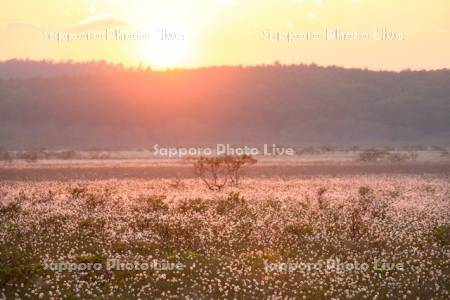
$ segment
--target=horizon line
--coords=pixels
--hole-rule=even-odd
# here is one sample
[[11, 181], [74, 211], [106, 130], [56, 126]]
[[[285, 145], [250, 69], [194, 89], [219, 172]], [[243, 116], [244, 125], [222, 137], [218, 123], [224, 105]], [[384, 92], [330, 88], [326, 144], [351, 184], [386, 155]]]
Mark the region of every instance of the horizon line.
[[218, 64], [205, 66], [187, 67], [177, 67], [157, 68], [149, 64], [140, 63], [132, 64], [121, 62], [108, 61], [103, 59], [82, 60], [68, 59], [62, 59], [58, 60], [47, 58], [40, 59], [24, 58], [12, 58], [0, 60], [0, 64], [16, 61], [23, 62], [41, 62], [57, 65], [67, 64], [78, 65], [96, 63], [101, 63], [112, 66], [119, 67], [127, 71], [134, 71], [138, 70], [142, 71], [159, 72], [184, 71], [192, 71], [213, 68], [229, 67], [242, 68], [273, 67], [299, 67], [304, 66], [322, 68], [324, 69], [329, 68], [347, 70], [371, 72], [388, 73], [422, 72], [435, 72], [450, 71], [450, 68], [445, 67], [428, 69], [419, 69], [407, 68], [399, 70], [379, 69], [375, 69], [367, 67], [354, 67], [335, 65], [321, 65], [313, 62], [309, 63], [302, 62], [296, 63], [283, 63], [277, 60], [269, 64], [265, 63], [257, 64]]

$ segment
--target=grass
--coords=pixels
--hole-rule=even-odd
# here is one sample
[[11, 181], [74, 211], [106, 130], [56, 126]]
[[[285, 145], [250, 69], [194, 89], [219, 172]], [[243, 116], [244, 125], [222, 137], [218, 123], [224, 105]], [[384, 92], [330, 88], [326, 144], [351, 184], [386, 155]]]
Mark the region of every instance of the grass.
[[[317, 299], [344, 298], [399, 299], [403, 297], [429, 299], [448, 299], [450, 278], [449, 253], [449, 224], [445, 222], [449, 206], [447, 195], [450, 187], [447, 179], [412, 176], [349, 177], [294, 179], [245, 179], [240, 187], [227, 189], [220, 193], [208, 191], [196, 180], [182, 180], [183, 188], [168, 186], [165, 180], [121, 180], [69, 183], [39, 182], [18, 182], [0, 185], [1, 194], [9, 196], [2, 198], [0, 213], [0, 296], [30, 298], [96, 299], [100, 298], [117, 299], [180, 299], [267, 299], [272, 297]], [[109, 259], [119, 259], [125, 262], [152, 263], [156, 261], [184, 265], [181, 270], [162, 270], [151, 268], [145, 271], [131, 270], [52, 271], [44, 269], [43, 262], [99, 263], [104, 267]], [[315, 263], [329, 259], [370, 264], [369, 270], [337, 272], [333, 270], [281, 272], [265, 269], [266, 263]], [[375, 258], [390, 263], [404, 263], [405, 270], [375, 270], [372, 264]], [[351, 231], [354, 210], [359, 214], [355, 218], [365, 228], [356, 235]]]

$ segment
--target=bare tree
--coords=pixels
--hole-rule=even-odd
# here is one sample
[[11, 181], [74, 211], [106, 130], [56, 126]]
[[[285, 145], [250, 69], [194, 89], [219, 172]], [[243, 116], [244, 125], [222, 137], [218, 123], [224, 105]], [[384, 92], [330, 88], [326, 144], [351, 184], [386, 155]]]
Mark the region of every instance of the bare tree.
[[233, 185], [238, 185], [241, 175], [240, 173], [242, 168], [246, 165], [254, 164], [258, 161], [249, 155], [243, 155], [241, 156], [236, 156], [200, 157], [195, 160], [194, 165], [194, 171], [210, 190], [220, 191], [229, 182]]
[[196, 174], [207, 186], [211, 190], [221, 190], [226, 184], [228, 180], [228, 171], [224, 163], [224, 157], [200, 157], [195, 161], [194, 166], [194, 170]]
[[240, 173], [242, 168], [247, 165], [252, 165], [257, 163], [257, 160], [252, 157], [253, 156], [247, 155], [241, 155], [243, 156], [235, 157], [231, 156], [227, 156], [224, 158], [226, 166], [227, 169], [229, 174], [228, 174], [231, 184], [235, 186], [239, 185], [239, 182], [241, 175]]

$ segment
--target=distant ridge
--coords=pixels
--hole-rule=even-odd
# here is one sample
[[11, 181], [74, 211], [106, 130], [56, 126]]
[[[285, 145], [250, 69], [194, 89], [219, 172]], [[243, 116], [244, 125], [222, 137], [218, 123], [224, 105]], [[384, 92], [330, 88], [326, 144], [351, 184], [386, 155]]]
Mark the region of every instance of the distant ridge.
[[[122, 64], [115, 64], [104, 61], [96, 61], [78, 62], [70, 60], [66, 61], [38, 60], [14, 59], [9, 60], [0, 61], [0, 79], [30, 78], [37, 77], [51, 77], [63, 75], [67, 76], [74, 75], [76, 76], [86, 74], [112, 74], [121, 72], [138, 71], [165, 72], [154, 70], [149, 66], [125, 66]], [[377, 71], [358, 68], [347, 68], [335, 66], [318, 66], [314, 64], [308, 65], [303, 64], [293, 65], [284, 65], [277, 62], [271, 65], [239, 66], [228, 65], [226, 66], [216, 66], [193, 68], [185, 69], [181, 68], [169, 69], [167, 71], [193, 70], [217, 68], [230, 67], [242, 68], [277, 67], [306, 67], [304, 66], [332, 69], [375, 72], [392, 73], [417, 72], [433, 72], [448, 71], [447, 69], [435, 70], [406, 70], [398, 72], [396, 71]]]
[[79, 63], [60, 63], [12, 60], [0, 63], [0, 88], [0, 145], [8, 147], [150, 147], [154, 144], [219, 143], [346, 144], [450, 144], [450, 70], [425, 71], [382, 72], [311, 65], [228, 66], [184, 70], [180, 69], [163, 72], [155, 72], [148, 69], [128, 68], [103, 62]]
[[67, 61], [65, 62], [55, 62], [47, 60], [38, 61], [30, 60], [25, 60], [11, 59], [13, 60], [1, 61], [0, 64], [0, 78], [5, 79], [23, 78], [44, 77], [51, 77], [65, 75], [101, 74], [110, 74], [124, 71], [125, 67], [122, 65], [111, 64], [104, 61], [80, 62]]

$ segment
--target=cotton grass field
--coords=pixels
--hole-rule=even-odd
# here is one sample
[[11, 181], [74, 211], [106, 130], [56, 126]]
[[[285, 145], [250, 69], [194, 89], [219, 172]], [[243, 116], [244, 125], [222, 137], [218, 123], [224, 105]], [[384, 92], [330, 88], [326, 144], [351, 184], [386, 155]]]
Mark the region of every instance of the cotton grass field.
[[0, 185], [0, 298], [9, 299], [450, 299], [450, 177], [445, 174], [387, 174], [359, 174], [315, 174], [308, 176], [245, 176], [237, 187], [226, 187], [220, 191], [211, 191], [198, 179], [193, 176], [150, 178], [111, 176], [105, 179], [57, 179], [3, 178]]

